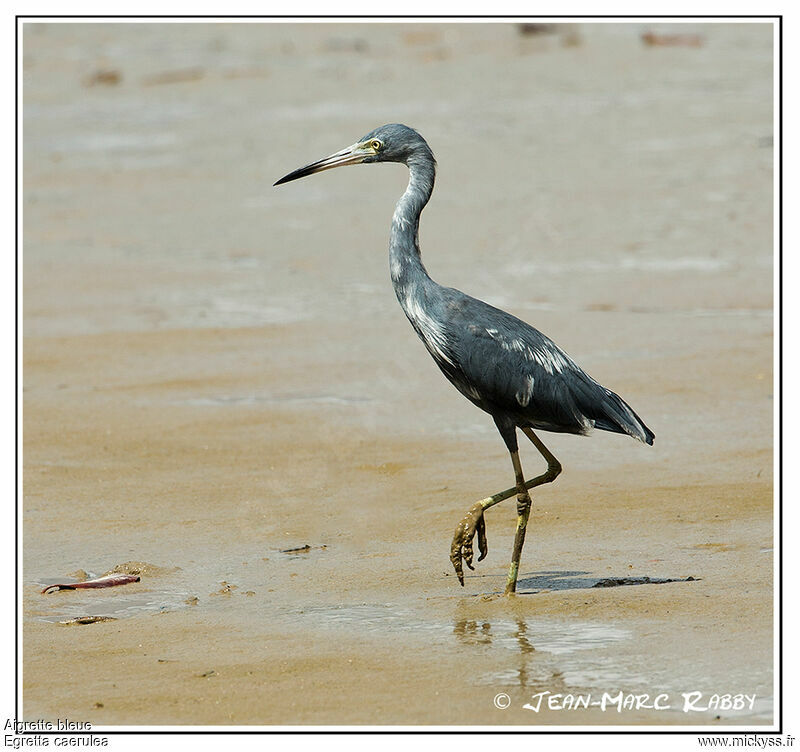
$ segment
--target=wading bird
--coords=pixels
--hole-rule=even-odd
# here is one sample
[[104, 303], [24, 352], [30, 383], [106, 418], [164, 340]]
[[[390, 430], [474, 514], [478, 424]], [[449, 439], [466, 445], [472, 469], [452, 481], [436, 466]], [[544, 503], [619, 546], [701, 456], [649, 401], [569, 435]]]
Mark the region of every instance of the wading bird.
[[[488, 553], [484, 512], [492, 506], [516, 494], [518, 518], [505, 594], [515, 593], [520, 562], [531, 506], [529, 489], [555, 480], [562, 467], [533, 430], [587, 435], [593, 428], [628, 435], [652, 446], [655, 435], [618, 395], [596, 382], [547, 336], [510, 314], [452, 288], [443, 287], [430, 278], [421, 260], [418, 238], [419, 216], [431, 197], [435, 178], [436, 161], [426, 141], [417, 131], [400, 124], [388, 124], [375, 129], [349, 147], [299, 169], [276, 181], [275, 186], [335, 167], [364, 163], [394, 162], [406, 164], [410, 174], [408, 187], [396, 206], [392, 220], [389, 249], [390, 272], [396, 296], [412, 326], [443, 374], [468, 400], [491, 415], [509, 451], [515, 475], [515, 487], [476, 502], [457, 526], [449, 555], [459, 580], [464, 585], [462, 560], [473, 570], [473, 541], [477, 534], [480, 562]], [[524, 477], [518, 450], [517, 427], [528, 437], [547, 462], [547, 471], [528, 481]]]

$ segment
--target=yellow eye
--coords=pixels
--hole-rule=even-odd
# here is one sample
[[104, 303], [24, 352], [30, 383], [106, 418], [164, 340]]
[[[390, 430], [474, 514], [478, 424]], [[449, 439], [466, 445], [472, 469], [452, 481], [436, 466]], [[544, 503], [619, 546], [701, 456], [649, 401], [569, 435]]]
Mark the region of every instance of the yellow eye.
[[370, 145], [373, 150], [378, 151], [383, 147], [383, 143], [379, 140], [376, 139], [371, 141]]

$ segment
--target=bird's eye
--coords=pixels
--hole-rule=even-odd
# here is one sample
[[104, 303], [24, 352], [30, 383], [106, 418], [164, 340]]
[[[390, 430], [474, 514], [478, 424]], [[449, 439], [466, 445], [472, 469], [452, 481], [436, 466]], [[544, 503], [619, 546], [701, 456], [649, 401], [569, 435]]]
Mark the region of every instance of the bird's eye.
[[383, 147], [383, 143], [379, 140], [375, 139], [376, 140], [371, 141], [370, 145], [373, 150], [378, 151]]

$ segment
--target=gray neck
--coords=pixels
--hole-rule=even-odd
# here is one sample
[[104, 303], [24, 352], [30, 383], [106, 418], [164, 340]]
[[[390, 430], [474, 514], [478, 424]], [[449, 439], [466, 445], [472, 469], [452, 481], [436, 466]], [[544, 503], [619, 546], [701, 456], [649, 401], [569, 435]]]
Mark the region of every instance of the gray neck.
[[389, 252], [390, 270], [393, 285], [399, 301], [403, 305], [407, 289], [430, 280], [421, 260], [418, 239], [419, 218], [421, 213], [431, 196], [435, 179], [435, 160], [427, 155], [412, 155], [408, 161], [410, 177], [408, 187], [396, 206], [392, 221]]

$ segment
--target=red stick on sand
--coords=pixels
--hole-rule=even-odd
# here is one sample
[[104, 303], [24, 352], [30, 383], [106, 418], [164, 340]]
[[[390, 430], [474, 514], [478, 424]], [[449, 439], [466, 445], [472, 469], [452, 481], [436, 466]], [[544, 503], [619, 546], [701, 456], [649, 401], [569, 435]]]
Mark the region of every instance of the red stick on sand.
[[46, 594], [60, 590], [65, 590], [88, 589], [112, 587], [140, 581], [140, 576], [136, 575], [122, 574], [111, 574], [81, 582], [57, 584], [50, 585], [42, 590], [42, 594]]

